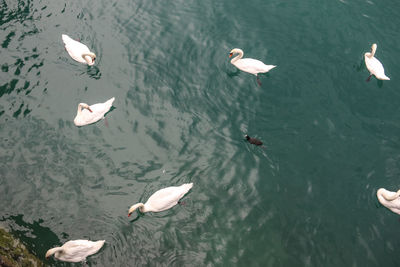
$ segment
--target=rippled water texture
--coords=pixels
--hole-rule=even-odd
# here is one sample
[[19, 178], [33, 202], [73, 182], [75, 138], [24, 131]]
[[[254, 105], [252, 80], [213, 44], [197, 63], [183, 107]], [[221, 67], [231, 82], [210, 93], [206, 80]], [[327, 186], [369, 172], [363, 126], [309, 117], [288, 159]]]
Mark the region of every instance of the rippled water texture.
[[[72, 239], [107, 240], [104, 248], [86, 262], [90, 266], [399, 266], [400, 224], [398, 215], [379, 205], [375, 191], [382, 186], [394, 192], [400, 187], [400, 127], [399, 48], [400, 2], [384, 0], [326, 1], [307, 0], [203, 1], [20, 1], [2, 0], [0, 6], [0, 223], [22, 240], [32, 252], [51, 266], [72, 266], [43, 256], [48, 249]], [[131, 218], [127, 217], [128, 208], [134, 203], [143, 202], [159, 188], [193, 182], [194, 186], [183, 200], [184, 204], [160, 213], [133, 214]], [[78, 128], [73, 123], [78, 103], [99, 103], [115, 96], [114, 109], [106, 115], [108, 120]], [[245, 55], [278, 66], [267, 74], [260, 75], [261, 88], [253, 75], [239, 71], [229, 63], [228, 53], [234, 47], [243, 48]], [[97, 54], [96, 64], [91, 67], [73, 61], [64, 49], [61, 39], [62, 32], [81, 41]], [[382, 62], [391, 81], [365, 81], [369, 74], [363, 63], [363, 56], [375, 41], [378, 45], [376, 56]], [[245, 134], [262, 139], [266, 148], [254, 147], [244, 141]]]

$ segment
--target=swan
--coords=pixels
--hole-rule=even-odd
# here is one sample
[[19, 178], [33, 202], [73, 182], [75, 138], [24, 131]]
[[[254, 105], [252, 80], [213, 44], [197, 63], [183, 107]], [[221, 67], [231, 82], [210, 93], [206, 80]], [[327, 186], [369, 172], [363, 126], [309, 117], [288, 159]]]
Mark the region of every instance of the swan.
[[150, 197], [145, 204], [141, 203], [138, 203], [131, 206], [128, 213], [128, 218], [138, 207], [141, 212], [160, 212], [171, 208], [176, 205], [181, 198], [193, 187], [193, 183], [187, 183], [180, 186], [176, 186], [164, 188], [157, 191], [152, 195]]
[[83, 126], [85, 125], [94, 123], [101, 119], [103, 119], [105, 114], [109, 111], [115, 98], [113, 96], [112, 98], [103, 103], [99, 103], [89, 106], [88, 104], [84, 103], [80, 103], [78, 106], [77, 114], [74, 120], [74, 124], [77, 126]]
[[54, 254], [54, 257], [59, 260], [69, 262], [80, 262], [85, 261], [86, 257], [96, 253], [101, 249], [105, 242], [105, 240], [100, 240], [95, 242], [87, 240], [73, 240], [66, 242], [63, 246], [50, 249], [47, 251], [45, 257], [47, 258]]
[[87, 46], [75, 40], [74, 40], [67, 35], [66, 34], [62, 34], [62, 39], [65, 45], [65, 48], [71, 57], [75, 60], [81, 63], [87, 64], [90, 66], [94, 65], [96, 57], [96, 55], [92, 52], [91, 52]]
[[377, 192], [377, 197], [380, 203], [384, 206], [391, 210], [391, 211], [400, 215], [400, 197], [399, 199], [400, 194], [400, 190], [399, 190], [396, 192], [392, 192], [387, 190], [383, 188], [380, 188]]
[[364, 55], [365, 62], [366, 66], [370, 73], [370, 75], [367, 79], [368, 82], [373, 74], [376, 78], [380, 80], [390, 80], [390, 78], [386, 76], [384, 72], [384, 68], [382, 64], [378, 59], [374, 57], [377, 48], [377, 44], [374, 43], [371, 47], [371, 52], [366, 52]]
[[258, 73], [265, 73], [276, 67], [275, 65], [267, 65], [260, 61], [255, 59], [249, 58], [242, 58], [244, 54], [242, 50], [238, 48], [235, 48], [230, 51], [229, 57], [231, 58], [234, 54], [238, 54], [237, 56], [233, 58], [230, 62], [236, 67], [241, 70], [255, 75], [257, 77], [257, 81], [259, 82], [258, 77]]

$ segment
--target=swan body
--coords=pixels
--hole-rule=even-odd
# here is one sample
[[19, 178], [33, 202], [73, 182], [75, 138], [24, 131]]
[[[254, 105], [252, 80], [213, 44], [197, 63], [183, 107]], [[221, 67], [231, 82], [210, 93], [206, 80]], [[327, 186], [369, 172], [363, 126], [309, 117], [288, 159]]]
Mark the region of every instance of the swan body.
[[74, 124], [77, 126], [82, 126], [94, 123], [101, 119], [103, 119], [105, 114], [109, 111], [115, 98], [113, 96], [112, 98], [103, 103], [99, 103], [89, 106], [88, 104], [84, 103], [80, 103], [78, 106], [77, 114], [74, 120]]
[[370, 73], [370, 77], [368, 79], [373, 75], [378, 79], [381, 80], [390, 80], [390, 78], [386, 76], [384, 72], [384, 68], [382, 64], [378, 59], [374, 57], [377, 48], [377, 44], [373, 44], [371, 48], [371, 52], [366, 52], [364, 55], [365, 62], [366, 66]]
[[231, 60], [231, 64], [232, 64], [239, 69], [246, 72], [253, 74], [257, 76], [258, 73], [265, 73], [276, 67], [275, 65], [267, 65], [260, 61], [255, 59], [249, 58], [242, 58], [244, 53], [241, 49], [237, 48], [231, 50], [229, 57], [231, 57], [235, 54], [239, 54]]
[[377, 192], [377, 197], [380, 203], [387, 208], [391, 210], [391, 211], [400, 215], [400, 197], [399, 199], [400, 194], [400, 190], [399, 190], [396, 192], [392, 192], [387, 190], [383, 188], [380, 188]]
[[138, 207], [141, 212], [160, 212], [171, 208], [176, 205], [181, 198], [193, 187], [193, 183], [187, 183], [180, 186], [176, 186], [164, 188], [157, 191], [152, 195], [150, 197], [145, 204], [141, 203], [136, 204], [131, 206], [128, 213], [128, 218]]
[[65, 45], [65, 48], [69, 54], [74, 60], [79, 62], [82, 63], [87, 64], [90, 66], [94, 65], [96, 57], [96, 55], [92, 52], [91, 52], [87, 46], [69, 37], [68, 35], [62, 34], [62, 39]]
[[105, 242], [105, 240], [96, 241], [82, 240], [73, 240], [66, 242], [63, 246], [50, 249], [46, 252], [46, 258], [47, 258], [54, 254], [54, 257], [59, 260], [69, 262], [80, 262], [85, 261], [86, 257], [96, 253], [101, 249]]

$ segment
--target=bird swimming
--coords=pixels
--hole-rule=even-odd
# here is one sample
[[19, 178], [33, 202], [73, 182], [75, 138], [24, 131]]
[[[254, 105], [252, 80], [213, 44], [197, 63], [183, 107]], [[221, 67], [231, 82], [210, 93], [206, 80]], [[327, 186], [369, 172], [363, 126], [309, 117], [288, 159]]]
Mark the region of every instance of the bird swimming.
[[372, 76], [373, 74], [377, 79], [382, 80], [390, 80], [390, 78], [385, 75], [384, 68], [382, 64], [378, 59], [374, 57], [377, 48], [377, 44], [374, 43], [371, 47], [371, 52], [366, 52], [364, 55], [365, 62], [366, 66], [370, 73], [370, 75], [367, 79], [368, 82]]
[[45, 257], [48, 258], [54, 254], [54, 257], [59, 260], [69, 262], [81, 262], [85, 261], [87, 257], [94, 254], [98, 252], [104, 244], [105, 240], [94, 241], [84, 240], [73, 240], [66, 242], [63, 246], [50, 249], [47, 251]]
[[150, 197], [145, 204], [141, 203], [138, 203], [131, 206], [128, 212], [128, 217], [130, 217], [133, 212], [138, 208], [142, 212], [160, 212], [171, 208], [176, 205], [181, 198], [193, 187], [193, 183], [187, 183], [180, 186], [175, 186], [164, 188], [159, 190], [154, 193]]
[[263, 142], [258, 139], [254, 138], [249, 137], [251, 136], [245, 135], [246, 140], [251, 144], [258, 146], [262, 146], [263, 144]]
[[62, 34], [62, 39], [64, 43], [65, 47], [66, 50], [71, 57], [76, 61], [82, 63], [87, 64], [90, 66], [94, 65], [96, 57], [95, 53], [91, 52], [87, 46], [75, 40], [74, 40], [67, 35], [66, 34]]
[[113, 102], [115, 99], [113, 96], [112, 98], [103, 103], [98, 103], [90, 106], [86, 103], [82, 103], [78, 104], [78, 107], [77, 114], [74, 120], [74, 124], [77, 126], [82, 126], [94, 123], [101, 119], [103, 119], [105, 114], [109, 111], [112, 106]]
[[235, 48], [230, 51], [229, 57], [231, 57], [235, 54], [239, 54], [237, 56], [233, 58], [230, 62], [236, 67], [241, 70], [252, 74], [256, 76], [258, 84], [261, 85], [261, 83], [258, 78], [258, 73], [265, 73], [276, 67], [275, 65], [267, 65], [262, 62], [259, 60], [254, 59], [250, 58], [242, 58], [244, 54], [242, 50], [238, 48]]

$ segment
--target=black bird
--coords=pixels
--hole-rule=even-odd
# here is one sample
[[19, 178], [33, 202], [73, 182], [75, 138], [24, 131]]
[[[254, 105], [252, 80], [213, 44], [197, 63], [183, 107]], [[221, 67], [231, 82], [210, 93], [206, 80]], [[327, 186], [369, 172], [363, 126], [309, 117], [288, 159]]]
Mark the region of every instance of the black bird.
[[255, 138], [252, 138], [247, 135], [245, 135], [246, 140], [251, 144], [253, 144], [257, 146], [262, 146], [263, 144], [264, 143], [259, 140]]

